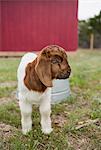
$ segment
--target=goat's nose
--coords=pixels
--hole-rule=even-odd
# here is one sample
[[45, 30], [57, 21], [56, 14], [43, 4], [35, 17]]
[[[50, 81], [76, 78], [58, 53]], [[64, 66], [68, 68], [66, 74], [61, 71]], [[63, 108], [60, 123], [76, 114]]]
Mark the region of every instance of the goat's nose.
[[71, 69], [69, 65], [68, 70], [67, 72], [71, 72]]
[[67, 71], [67, 74], [70, 75], [70, 71]]
[[71, 70], [70, 68], [67, 72], [68, 76], [69, 74], [70, 76]]

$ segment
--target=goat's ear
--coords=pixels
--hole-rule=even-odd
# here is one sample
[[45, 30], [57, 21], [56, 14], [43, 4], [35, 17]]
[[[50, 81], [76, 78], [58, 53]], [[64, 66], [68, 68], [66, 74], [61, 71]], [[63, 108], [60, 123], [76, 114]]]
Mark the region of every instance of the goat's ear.
[[41, 82], [47, 87], [52, 87], [52, 79], [51, 68], [51, 64], [50, 60], [46, 57], [46, 55], [41, 53], [38, 57], [37, 60], [36, 67], [35, 65], [35, 70]]

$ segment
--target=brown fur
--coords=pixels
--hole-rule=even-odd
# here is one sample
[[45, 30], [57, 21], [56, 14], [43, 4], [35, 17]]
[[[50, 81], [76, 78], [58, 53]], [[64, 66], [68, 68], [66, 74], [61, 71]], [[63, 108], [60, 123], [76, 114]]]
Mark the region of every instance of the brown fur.
[[24, 82], [28, 89], [31, 90], [40, 92], [44, 92], [45, 91], [47, 87], [52, 87], [52, 79], [64, 79], [69, 77], [71, 70], [67, 60], [67, 56], [63, 48], [60, 47], [55, 45], [50, 45], [52, 46], [48, 46], [43, 49], [42, 50], [39, 54], [37, 58], [31, 63], [28, 64], [26, 68], [26, 74], [24, 80]]
[[25, 74], [24, 82], [27, 88], [30, 90], [41, 92], [44, 92], [45, 91], [47, 87], [40, 81], [37, 75], [35, 70], [36, 60], [32, 61], [34, 62], [28, 64], [26, 68], [26, 76]]

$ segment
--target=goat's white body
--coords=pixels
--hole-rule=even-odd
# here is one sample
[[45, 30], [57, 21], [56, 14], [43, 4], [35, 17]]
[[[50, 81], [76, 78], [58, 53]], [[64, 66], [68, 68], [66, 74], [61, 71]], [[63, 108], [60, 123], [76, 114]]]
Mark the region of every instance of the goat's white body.
[[24, 83], [25, 71], [26, 67], [28, 64], [36, 59], [37, 55], [33, 53], [28, 53], [23, 56], [19, 65], [17, 73], [18, 83], [18, 94], [19, 104], [21, 112], [22, 118], [22, 129], [24, 134], [31, 130], [32, 126], [31, 114], [32, 110], [32, 104], [38, 104], [40, 108], [41, 119], [42, 131], [45, 133], [50, 133], [52, 131], [51, 124], [50, 114], [51, 112], [51, 88], [48, 88], [44, 91], [46, 92], [39, 93], [41, 92], [32, 91], [31, 89], [31, 91], [26, 87]]
[[26, 87], [24, 83], [25, 71], [26, 67], [28, 64], [29, 63], [33, 61], [34, 61], [37, 56], [36, 54], [32, 53], [28, 53], [24, 55], [21, 60], [20, 64], [18, 68], [17, 74], [18, 82], [18, 97], [21, 101], [21, 99], [26, 101], [32, 104], [39, 104], [41, 99], [46, 97], [47, 99], [47, 96], [51, 94], [51, 88], [47, 88], [47, 90], [43, 93], [41, 93], [34, 91], [31, 90], [31, 91]]

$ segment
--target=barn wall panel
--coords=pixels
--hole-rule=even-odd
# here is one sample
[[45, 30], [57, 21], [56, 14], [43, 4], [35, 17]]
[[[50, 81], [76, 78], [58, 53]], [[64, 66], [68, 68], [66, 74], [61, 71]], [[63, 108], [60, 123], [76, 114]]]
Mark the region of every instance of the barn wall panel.
[[2, 48], [2, 23], [1, 18], [2, 20], [1, 15], [1, 1], [0, 3], [0, 51]]
[[8, 0], [10, 1], [3, 1], [1, 2], [2, 12], [1, 16], [2, 20], [2, 24], [0, 25], [2, 28], [2, 48], [0, 48], [0, 50], [7, 51], [28, 51], [39, 50], [45, 46], [51, 44], [57, 44], [63, 47], [67, 50], [75, 50], [77, 47], [77, 0], [70, 1], [68, 0], [58, 1], [60, 0], [52, 1], [39, 1], [34, 0], [32, 1], [12, 1]]

